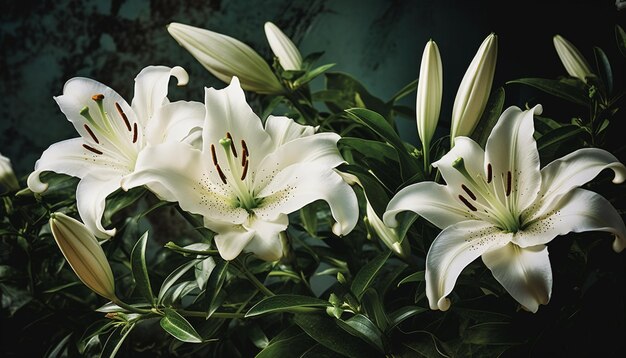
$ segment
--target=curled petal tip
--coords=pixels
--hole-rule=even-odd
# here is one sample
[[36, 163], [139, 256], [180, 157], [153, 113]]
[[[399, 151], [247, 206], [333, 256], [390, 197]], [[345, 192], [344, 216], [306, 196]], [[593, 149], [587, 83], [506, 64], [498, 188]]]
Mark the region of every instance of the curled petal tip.
[[188, 83], [189, 79], [189, 76], [187, 72], [183, 68], [179, 66], [176, 66], [171, 69], [171, 75], [177, 78], [177, 86], [184, 86]]
[[438, 309], [442, 311], [446, 311], [450, 308], [451, 304], [451, 300], [446, 297], [441, 297], [437, 303]]

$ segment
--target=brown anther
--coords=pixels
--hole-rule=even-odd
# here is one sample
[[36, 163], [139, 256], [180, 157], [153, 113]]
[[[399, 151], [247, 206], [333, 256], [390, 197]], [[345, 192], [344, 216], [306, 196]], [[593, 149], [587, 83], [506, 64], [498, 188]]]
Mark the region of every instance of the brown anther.
[[97, 144], [99, 144], [99, 140], [98, 139], [93, 132], [86, 123], [85, 125], [84, 123], [84, 127], [85, 129], [91, 137], [96, 143]]
[[477, 211], [477, 208], [473, 206], [470, 202], [461, 195], [458, 195], [459, 199], [472, 211]]
[[241, 145], [243, 149], [244, 153], [245, 151], [245, 156], [247, 157], [249, 156], [249, 152], [245, 141], [242, 139], [241, 141]]
[[105, 315], [105, 318], [109, 319], [113, 319], [117, 317], [118, 315], [118, 313], [116, 312], [110, 312]]
[[135, 143], [137, 142], [138, 136], [138, 128], [137, 123], [134, 123], [133, 130], [133, 138], [132, 142]]
[[100, 101], [104, 99], [104, 95], [102, 94], [96, 94], [92, 96], [92, 100], [96, 101]]
[[121, 107], [118, 103], [119, 102], [115, 102], [115, 106], [117, 110], [124, 122], [126, 126], [128, 131], [132, 131], [130, 123], [127, 117], [123, 111]]
[[512, 175], [510, 171], [508, 171], [507, 174], [507, 183], [506, 192], [506, 196], [509, 196], [511, 193], [512, 186], [511, 188], [512, 180]]
[[490, 183], [492, 180], [492, 167], [490, 163], [487, 166], [487, 183]]
[[246, 160], [244, 165], [243, 167], [243, 171], [241, 177], [242, 182], [245, 178], [246, 178], [248, 170], [248, 166], [249, 162]]
[[231, 150], [235, 158], [237, 158], [238, 155], [237, 154], [236, 147], [235, 147], [233, 139], [229, 131], [228, 133], [227, 131], [226, 136], [230, 141], [230, 144]]
[[221, 169], [219, 165], [220, 164], [216, 164], [215, 166], [220, 177], [220, 178], [224, 184], [227, 184], [226, 176], [225, 175]]
[[81, 145], [86, 149], [94, 153], [100, 155], [104, 153], [86, 144]]
[[473, 192], [466, 186], [463, 183], [462, 185], [462, 189], [470, 196], [472, 200], [476, 200], [477, 198]]
[[247, 150], [244, 148], [242, 152], [242, 160], [241, 165], [244, 166], [246, 165], [248, 155], [247, 154]]
[[212, 160], [214, 165], [217, 166], [218, 164], [215, 148], [214, 144], [211, 144], [211, 152]]

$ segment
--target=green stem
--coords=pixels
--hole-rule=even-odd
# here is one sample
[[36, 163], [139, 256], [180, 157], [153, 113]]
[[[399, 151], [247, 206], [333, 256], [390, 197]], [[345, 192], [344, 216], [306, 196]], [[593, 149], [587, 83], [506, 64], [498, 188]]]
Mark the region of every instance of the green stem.
[[[234, 318], [232, 319], [240, 318], [244, 318], [245, 314], [241, 313], [229, 312], [214, 312], [211, 316], [211, 318], [223, 318], [227, 319]], [[195, 317], [199, 317], [206, 318], [207, 313], [202, 311], [190, 311], [181, 309], [175, 310], [180, 314], [184, 316]]]
[[290, 91], [284, 94], [288, 100], [303, 117], [307, 123], [307, 124], [312, 125], [316, 125], [316, 116], [311, 114], [309, 110], [308, 110], [299, 102], [300, 98], [304, 98], [297, 91]]
[[154, 312], [150, 309], [144, 309], [140, 308], [127, 304], [118, 298], [112, 300], [112, 302], [121, 307], [131, 312], [136, 313], [143, 314], [152, 313]]
[[238, 257], [237, 259], [230, 261], [244, 274], [249, 281], [261, 291], [264, 295], [270, 297], [276, 295], [272, 291], [267, 288], [264, 284], [257, 279], [255, 275], [250, 272], [245, 265]]
[[431, 173], [430, 156], [430, 144], [428, 143], [422, 142], [422, 152], [423, 158], [424, 170], [429, 177]]

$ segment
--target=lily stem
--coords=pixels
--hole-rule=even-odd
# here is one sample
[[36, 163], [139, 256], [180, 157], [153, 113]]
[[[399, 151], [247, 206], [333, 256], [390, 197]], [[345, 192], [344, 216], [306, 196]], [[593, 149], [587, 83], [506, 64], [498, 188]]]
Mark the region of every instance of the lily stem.
[[238, 258], [231, 262], [245, 275], [247, 279], [263, 293], [263, 294], [268, 297], [276, 295], [270, 290], [261, 282], [257, 279], [255, 275], [249, 271], [244, 263]]
[[120, 307], [125, 309], [131, 312], [136, 313], [142, 314], [153, 313], [153, 311], [149, 309], [144, 309], [133, 306], [126, 303], [117, 298], [117, 299], [111, 301]]

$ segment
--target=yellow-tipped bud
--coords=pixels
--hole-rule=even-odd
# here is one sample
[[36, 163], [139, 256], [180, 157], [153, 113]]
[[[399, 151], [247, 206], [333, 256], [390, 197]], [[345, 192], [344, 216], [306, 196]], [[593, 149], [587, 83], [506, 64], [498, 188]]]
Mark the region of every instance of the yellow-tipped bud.
[[397, 231], [393, 228], [386, 226], [376, 213], [370, 203], [366, 199], [366, 207], [367, 223], [369, 226], [376, 234], [383, 243], [398, 256], [404, 258], [408, 257], [410, 252], [410, 248], [407, 240], [403, 240], [403, 238], [399, 237]]
[[453, 105], [450, 136], [453, 145], [455, 136], [468, 136], [473, 132], [481, 117], [487, 103], [490, 93], [495, 72], [497, 57], [497, 36], [492, 33], [484, 40], [468, 68], [461, 82]]
[[275, 94], [283, 92], [283, 88], [265, 60], [249, 46], [240, 41], [228, 36], [204, 29], [178, 23], [170, 23], [167, 28], [171, 36], [182, 46], [186, 49], [209, 71], [215, 76], [226, 83], [230, 83], [233, 76], [237, 76], [243, 89], [263, 94]]
[[0, 154], [0, 187], [7, 191], [15, 191], [19, 189], [19, 184], [12, 167], [10, 159]]
[[435, 42], [431, 40], [426, 44], [422, 58], [417, 89], [416, 106], [416, 115], [418, 134], [423, 146], [423, 150], [426, 156], [429, 149], [431, 140], [437, 125], [440, 113], [441, 104], [443, 89], [443, 74], [441, 56], [438, 48]]
[[116, 300], [114, 279], [112, 271], [108, 261], [96, 238], [87, 228], [84, 224], [62, 213], [57, 212], [52, 214], [50, 218], [50, 225], [54, 238], [63, 254], [75, 273], [86, 286], [96, 293], [112, 301]]
[[566, 39], [559, 35], [555, 35], [553, 38], [553, 43], [559, 57], [569, 75], [585, 82], [587, 77], [592, 74], [592, 72], [589, 65], [576, 47]]
[[264, 28], [268, 42], [274, 54], [278, 59], [284, 70], [302, 70], [302, 57], [299, 51], [290, 38], [285, 35], [277, 26], [270, 22], [266, 22]]

